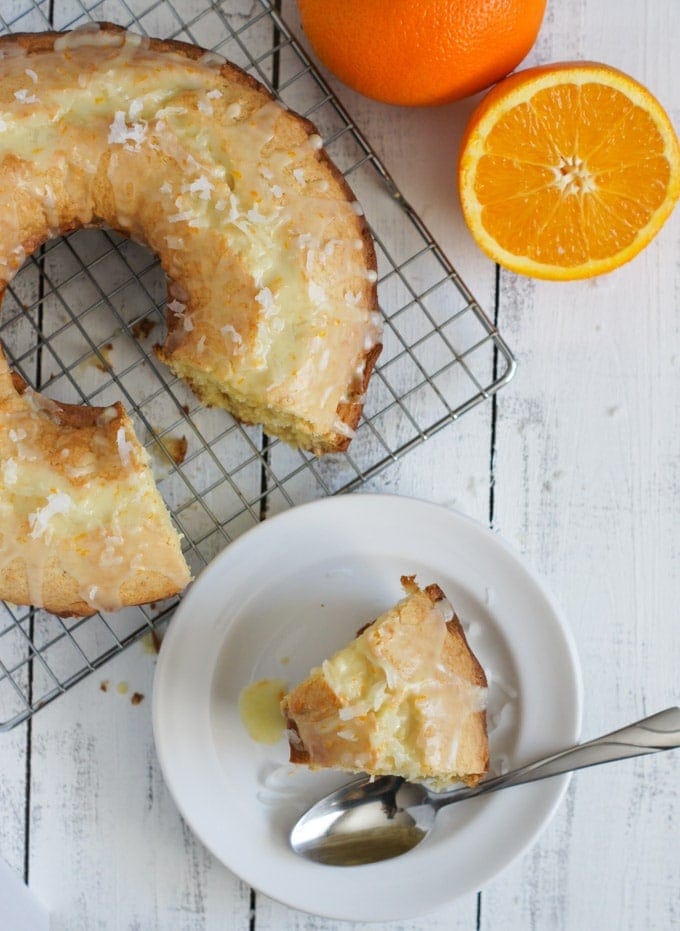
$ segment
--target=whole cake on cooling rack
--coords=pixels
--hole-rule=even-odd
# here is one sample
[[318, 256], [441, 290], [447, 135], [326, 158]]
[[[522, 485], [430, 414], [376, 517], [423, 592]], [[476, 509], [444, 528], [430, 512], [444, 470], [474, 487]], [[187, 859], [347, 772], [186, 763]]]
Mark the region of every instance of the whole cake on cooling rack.
[[112, 611], [127, 605], [160, 600], [183, 590], [191, 576], [181, 551], [180, 541], [154, 483], [146, 453], [137, 441], [130, 421], [120, 404], [105, 408], [73, 406], [53, 402], [28, 388], [10, 369], [0, 351], [0, 598], [18, 604], [31, 604], [61, 615], [89, 615], [98, 610]]
[[487, 680], [482, 668], [470, 649], [459, 620], [440, 588], [433, 584], [421, 591], [412, 576], [401, 578], [407, 595], [402, 601], [361, 630], [353, 642], [312, 671], [309, 677], [284, 697], [281, 705], [289, 730], [291, 762], [376, 775], [398, 775], [412, 781], [430, 780], [441, 788], [460, 780], [474, 786], [489, 767], [486, 719]]
[[13, 35], [0, 38], [0, 294], [26, 256], [52, 236], [81, 227], [106, 224], [148, 245], [160, 258], [169, 282], [166, 340], [156, 352], [207, 404], [223, 406], [243, 422], [257, 423], [288, 442], [318, 453], [346, 449], [357, 424], [368, 379], [380, 348], [375, 255], [366, 224], [347, 184], [326, 156], [312, 124], [287, 110], [244, 72], [215, 55], [185, 43], [143, 39], [107, 23], [72, 32]]

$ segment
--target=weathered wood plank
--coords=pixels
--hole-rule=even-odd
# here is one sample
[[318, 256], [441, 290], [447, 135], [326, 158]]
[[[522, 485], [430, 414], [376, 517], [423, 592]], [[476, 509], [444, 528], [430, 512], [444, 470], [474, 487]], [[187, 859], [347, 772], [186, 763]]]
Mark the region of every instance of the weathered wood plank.
[[182, 820], [164, 784], [156, 759], [151, 730], [151, 692], [155, 658], [145, 643], [135, 645], [37, 716], [34, 722], [30, 879], [32, 886], [52, 912], [54, 929], [129, 928], [242, 929], [248, 925], [249, 890], [224, 868], [197, 841]]
[[[677, 260], [680, 231], [677, 213], [654, 243], [631, 264], [609, 276], [589, 282], [555, 285], [502, 276], [500, 322], [520, 355], [520, 376], [499, 399], [495, 526], [517, 545], [553, 589], [574, 629], [583, 665], [585, 696], [584, 737], [593, 736], [678, 701], [675, 670], [680, 649], [676, 609], [680, 570], [677, 554], [677, 438], [678, 433], [677, 360], [680, 347], [677, 314], [680, 273]], [[676, 764], [670, 755], [615, 765], [574, 777], [567, 800], [536, 847], [483, 892], [482, 928], [506, 927], [568, 929], [589, 927], [666, 928], [678, 923], [677, 892], [680, 885]], [[678, 11], [672, 2], [650, 5], [579, 2], [551, 6], [534, 58], [539, 61], [576, 57], [603, 60], [626, 71], [648, 85], [677, 117], [678, 101], [673, 23]]]

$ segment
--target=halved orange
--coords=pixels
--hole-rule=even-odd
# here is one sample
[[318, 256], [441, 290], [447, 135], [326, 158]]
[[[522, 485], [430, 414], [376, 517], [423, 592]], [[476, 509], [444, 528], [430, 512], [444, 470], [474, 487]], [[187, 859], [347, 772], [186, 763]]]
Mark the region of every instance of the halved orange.
[[514, 271], [535, 277], [559, 280], [584, 278], [610, 271], [634, 257], [655, 236], [671, 212], [680, 194], [680, 147], [671, 122], [660, 104], [645, 87], [616, 69], [596, 63], [560, 63], [519, 72], [497, 84], [474, 111], [464, 137], [458, 169], [459, 190], [465, 219], [477, 243], [493, 260]]

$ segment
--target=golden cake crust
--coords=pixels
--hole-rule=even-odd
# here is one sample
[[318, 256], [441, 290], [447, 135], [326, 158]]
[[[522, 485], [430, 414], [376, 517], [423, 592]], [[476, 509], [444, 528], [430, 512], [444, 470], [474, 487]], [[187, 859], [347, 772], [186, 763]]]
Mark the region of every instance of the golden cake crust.
[[[361, 412], [363, 395], [380, 348], [374, 247], [346, 182], [324, 152], [312, 123], [280, 106], [257, 81], [233, 65], [187, 43], [131, 36], [119, 27], [104, 23], [94, 32], [20, 34], [0, 37], [0, 51], [12, 52], [0, 60], [0, 108], [15, 119], [0, 136], [0, 206], [7, 220], [0, 234], [0, 293], [26, 256], [52, 236], [86, 226], [107, 225], [146, 244], [158, 254], [169, 282], [166, 341], [156, 352], [207, 404], [223, 406], [244, 422], [262, 423], [268, 431], [319, 454], [348, 447]], [[31, 126], [32, 152], [26, 152], [22, 125]]]

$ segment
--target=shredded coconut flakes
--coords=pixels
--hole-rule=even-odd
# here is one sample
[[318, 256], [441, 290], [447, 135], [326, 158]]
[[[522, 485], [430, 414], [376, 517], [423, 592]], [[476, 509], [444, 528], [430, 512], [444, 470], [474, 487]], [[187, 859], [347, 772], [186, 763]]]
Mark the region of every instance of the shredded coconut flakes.
[[27, 104], [35, 104], [39, 103], [38, 97], [33, 94], [31, 94], [29, 90], [25, 89], [20, 89], [14, 93], [14, 97], [22, 103]]
[[3, 463], [3, 478], [4, 484], [8, 486], [16, 483], [18, 476], [18, 469], [16, 459], [10, 458]]
[[128, 468], [131, 461], [130, 455], [134, 448], [132, 444], [127, 439], [124, 427], [120, 427], [117, 432], [116, 439], [119, 456], [124, 467]]
[[133, 124], [141, 114], [144, 106], [144, 102], [142, 98], [135, 98], [130, 103], [128, 114], [128, 118]]
[[[130, 150], [137, 151], [140, 145], [146, 137], [147, 131], [147, 126], [145, 123], [137, 122], [129, 126], [126, 121], [126, 116], [124, 111], [115, 111], [114, 119], [109, 128], [109, 132], [107, 140], [109, 144], [123, 144]], [[128, 145], [128, 143], [133, 143], [133, 145]]]
[[168, 216], [168, 221], [173, 223], [180, 222], [184, 222], [193, 220], [197, 219], [197, 213], [193, 210], [184, 210], [172, 215]]
[[30, 535], [32, 539], [38, 539], [44, 535], [47, 535], [47, 543], [51, 538], [52, 532], [49, 526], [52, 517], [61, 514], [66, 514], [73, 507], [73, 501], [71, 497], [64, 492], [59, 491], [51, 493], [47, 497], [47, 504], [29, 515], [28, 520], [31, 531]]
[[198, 193], [201, 200], [207, 201], [210, 197], [210, 192], [214, 190], [214, 186], [206, 176], [202, 175], [191, 183], [186, 189], [191, 193]]
[[171, 313], [178, 317], [182, 317], [184, 314], [187, 305], [183, 303], [178, 300], [174, 299], [169, 302], [167, 306]]
[[273, 295], [271, 291], [268, 287], [263, 287], [255, 296], [255, 301], [262, 307], [265, 314], [266, 315], [276, 310], [276, 303]]
[[247, 212], [246, 216], [249, 221], [256, 224], [261, 224], [266, 222], [267, 218], [258, 211], [256, 207]]
[[241, 336], [231, 324], [226, 324], [221, 328], [221, 332], [225, 339], [229, 337], [236, 347], [241, 347], [243, 343], [243, 340]]
[[314, 281], [310, 281], [308, 287], [308, 293], [311, 301], [316, 304], [322, 304], [326, 302], [327, 298], [327, 294], [324, 288], [323, 288]]

